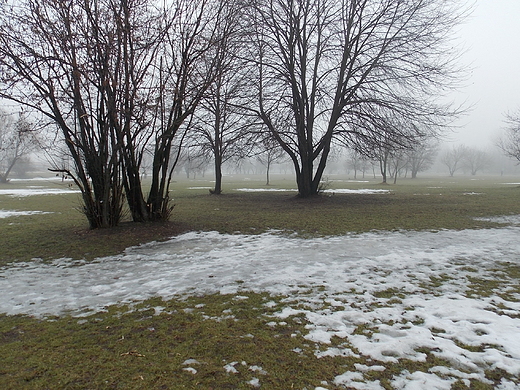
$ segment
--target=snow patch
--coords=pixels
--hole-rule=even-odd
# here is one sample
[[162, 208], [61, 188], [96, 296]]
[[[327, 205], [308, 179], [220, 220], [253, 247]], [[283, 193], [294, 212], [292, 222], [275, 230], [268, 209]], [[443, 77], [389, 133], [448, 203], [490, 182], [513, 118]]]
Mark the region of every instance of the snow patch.
[[3, 218], [7, 218], [15, 216], [33, 215], [44, 214], [51, 214], [51, 212], [35, 211], [24, 211], [4, 210], [0, 210], [0, 219]]
[[80, 193], [80, 190], [68, 189], [44, 188], [27, 188], [25, 189], [0, 189], [0, 195], [7, 195], [13, 197], [23, 197], [39, 195], [54, 195], [61, 194]]

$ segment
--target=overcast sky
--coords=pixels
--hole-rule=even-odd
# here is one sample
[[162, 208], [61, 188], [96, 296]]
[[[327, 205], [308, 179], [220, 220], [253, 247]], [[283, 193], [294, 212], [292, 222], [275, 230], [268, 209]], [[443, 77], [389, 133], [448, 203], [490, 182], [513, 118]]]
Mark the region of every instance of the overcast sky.
[[449, 136], [455, 144], [463, 143], [469, 146], [481, 147], [494, 143], [498, 133], [504, 126], [504, 114], [520, 108], [520, 0], [476, 0], [473, 13], [464, 25], [460, 27], [460, 34], [462, 43], [467, 49], [461, 60], [473, 68], [466, 86], [457, 96], [457, 101], [467, 100], [473, 107], [472, 111], [460, 121], [462, 128], [458, 129], [456, 134]]
[[475, 0], [475, 7], [471, 15], [464, 25], [459, 27], [460, 43], [466, 48], [466, 52], [462, 55], [461, 61], [473, 69], [466, 83], [467, 85], [454, 95], [457, 102], [465, 101], [473, 107], [471, 111], [456, 124], [459, 126], [455, 133], [448, 134], [448, 140], [455, 144], [463, 143], [469, 146], [486, 147], [495, 143], [497, 137], [504, 125], [504, 113], [520, 109], [520, 0]]

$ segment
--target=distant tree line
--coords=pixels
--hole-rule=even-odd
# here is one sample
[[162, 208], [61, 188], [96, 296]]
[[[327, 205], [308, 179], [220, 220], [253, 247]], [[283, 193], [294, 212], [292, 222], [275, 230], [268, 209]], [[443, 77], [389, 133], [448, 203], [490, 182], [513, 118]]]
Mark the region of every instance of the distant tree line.
[[441, 157], [441, 163], [448, 168], [450, 176], [453, 177], [456, 171], [462, 169], [469, 172], [471, 175], [475, 175], [480, 171], [490, 166], [492, 162], [488, 153], [480, 149], [468, 147], [464, 145], [456, 145], [445, 151]]
[[[134, 221], [168, 220], [172, 209], [169, 194], [172, 174], [180, 159], [190, 155], [212, 156], [216, 177], [215, 194], [221, 193], [222, 163], [246, 156], [257, 156], [268, 167], [283, 154], [292, 163], [300, 197], [318, 195], [322, 178], [334, 144], [347, 147], [366, 158], [379, 158], [385, 181], [387, 167], [395, 178], [405, 158], [413, 176], [424, 166], [412, 156], [441, 133], [461, 111], [444, 100], [442, 95], [459, 81], [461, 70], [456, 67], [457, 50], [451, 41], [453, 28], [463, 20], [467, 11], [457, 0], [313, 0], [257, 0], [249, 3], [242, 0], [174, 0], [168, 3], [151, 0], [23, 0], [0, 3], [0, 96], [43, 116], [59, 136], [52, 171], [72, 177], [82, 194], [84, 212], [92, 228], [118, 225], [126, 203]], [[152, 182], [148, 190], [143, 189], [143, 171]]]

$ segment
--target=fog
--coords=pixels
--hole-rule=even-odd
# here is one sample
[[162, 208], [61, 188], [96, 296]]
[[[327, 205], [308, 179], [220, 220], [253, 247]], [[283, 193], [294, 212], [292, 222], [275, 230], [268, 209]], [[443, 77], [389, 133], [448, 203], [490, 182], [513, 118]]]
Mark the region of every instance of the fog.
[[[452, 145], [464, 144], [470, 147], [483, 149], [493, 155], [494, 167], [487, 173], [500, 173], [504, 171], [515, 175], [518, 171], [515, 162], [503, 157], [495, 145], [505, 126], [505, 114], [520, 109], [520, 73], [518, 69], [520, 62], [520, 46], [518, 42], [520, 35], [520, 24], [517, 19], [520, 14], [520, 0], [475, 0], [471, 14], [463, 25], [459, 27], [454, 43], [461, 48], [460, 64], [468, 70], [468, 78], [458, 90], [449, 93], [449, 99], [458, 104], [465, 104], [469, 111], [453, 124], [456, 126], [445, 134], [443, 148], [448, 148]], [[0, 99], [0, 107], [9, 111], [17, 111], [17, 104]], [[46, 170], [48, 165], [45, 159], [33, 158], [33, 163], [42, 164], [41, 170]], [[445, 168], [437, 163], [433, 171], [441, 174]]]
[[462, 143], [474, 147], [487, 147], [493, 145], [505, 125], [504, 120], [506, 113], [514, 111], [520, 108], [520, 73], [518, 69], [520, 61], [520, 46], [518, 42], [520, 35], [520, 25], [517, 20], [520, 15], [520, 0], [476, 0], [473, 12], [465, 24], [460, 27], [460, 43], [465, 49], [460, 60], [470, 68], [469, 77], [462, 89], [454, 94], [455, 101], [459, 103], [465, 102], [471, 107], [471, 111], [464, 117], [456, 123], [458, 127], [448, 138], [449, 143]]

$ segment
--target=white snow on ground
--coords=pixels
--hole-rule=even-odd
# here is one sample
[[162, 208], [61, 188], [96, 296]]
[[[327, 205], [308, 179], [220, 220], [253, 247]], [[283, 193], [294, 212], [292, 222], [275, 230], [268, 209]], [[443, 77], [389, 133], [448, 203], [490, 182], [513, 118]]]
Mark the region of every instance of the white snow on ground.
[[77, 193], [81, 192], [78, 190], [70, 189], [66, 188], [62, 189], [53, 188], [35, 187], [30, 188], [20, 189], [0, 189], [0, 195], [6, 195], [14, 197], [22, 197], [38, 195], [53, 195], [60, 194]]
[[49, 212], [37, 211], [24, 211], [4, 210], [0, 210], [0, 219], [15, 216], [29, 215], [40, 214], [49, 214]]
[[381, 189], [329, 189], [322, 192], [326, 193], [347, 194], [382, 194], [391, 192], [389, 190]]
[[[389, 190], [379, 189], [328, 189], [323, 191], [325, 193], [350, 194], [376, 194], [389, 193]], [[265, 188], [239, 188], [235, 191], [248, 192], [297, 192], [297, 189], [287, 189]]]
[[[178, 294], [221, 293], [239, 293], [245, 290], [287, 295], [284, 306], [272, 320], [278, 327], [290, 316], [303, 313], [309, 321], [307, 339], [325, 346], [326, 350], [316, 351], [316, 356], [355, 356], [361, 354], [374, 360], [375, 368], [359, 365], [356, 372], [347, 371], [335, 378], [334, 383], [358, 389], [382, 389], [380, 383], [364, 376], [372, 370], [385, 370], [384, 366], [402, 358], [425, 361], [424, 347], [451, 363], [450, 367], [434, 367], [428, 372], [402, 372], [393, 378], [393, 387], [400, 389], [448, 389], [457, 380], [477, 379], [487, 383], [484, 370], [497, 368], [507, 371], [516, 381], [503, 379], [500, 389], [514, 389], [520, 387], [520, 298], [518, 280], [507, 274], [507, 266], [518, 266], [520, 262], [520, 216], [508, 216], [507, 221], [514, 225], [494, 229], [428, 232], [403, 231], [397, 232], [379, 232], [310, 239], [283, 236], [274, 232], [260, 235], [225, 235], [214, 232], [188, 233], [161, 243], [152, 243], [127, 249], [124, 254], [99, 259], [91, 263], [61, 259], [47, 265], [41, 262], [17, 263], [0, 269], [0, 313], [33, 315], [58, 314], [68, 311], [79, 316], [102, 309], [106, 305], [145, 299], [152, 296], [173, 297]], [[470, 295], [476, 289], [472, 282], [479, 279], [506, 280], [486, 296]], [[345, 344], [328, 346], [333, 335], [343, 339]], [[480, 347], [470, 350], [465, 346]]]
[[38, 181], [48, 181], [55, 182], [60, 181], [61, 183], [61, 178], [56, 176], [50, 176], [46, 177], [42, 177], [26, 178], [11, 178], [10, 177], [9, 182], [17, 182]]
[[234, 190], [244, 192], [297, 192], [297, 190], [295, 189], [286, 189], [268, 188], [239, 188]]

